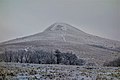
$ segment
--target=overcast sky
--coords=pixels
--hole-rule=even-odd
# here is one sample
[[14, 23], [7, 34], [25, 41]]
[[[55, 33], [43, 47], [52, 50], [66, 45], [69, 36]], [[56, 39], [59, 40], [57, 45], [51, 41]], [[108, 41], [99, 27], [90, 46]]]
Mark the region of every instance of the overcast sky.
[[52, 24], [56, 22], [62, 22], [70, 24], [79, 29], [87, 33], [93, 34], [102, 37], [120, 41], [120, 0], [0, 0], [0, 42], [16, 38], [44, 31], [44, 30]]

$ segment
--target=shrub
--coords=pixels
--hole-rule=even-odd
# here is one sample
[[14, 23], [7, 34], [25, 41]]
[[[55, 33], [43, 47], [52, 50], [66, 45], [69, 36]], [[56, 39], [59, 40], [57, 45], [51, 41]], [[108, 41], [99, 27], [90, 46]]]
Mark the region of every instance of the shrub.
[[120, 57], [112, 61], [105, 63], [104, 62], [104, 66], [111, 66], [116, 67], [120, 67]]

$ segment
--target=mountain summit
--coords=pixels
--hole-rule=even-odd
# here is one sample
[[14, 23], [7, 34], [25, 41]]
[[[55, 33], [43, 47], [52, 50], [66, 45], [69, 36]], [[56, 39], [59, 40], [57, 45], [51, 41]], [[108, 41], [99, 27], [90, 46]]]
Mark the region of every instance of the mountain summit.
[[64, 23], [55, 23], [53, 24], [48, 28], [44, 31], [76, 31], [76, 32], [80, 31], [80, 30], [68, 24]]
[[71, 29], [71, 26], [65, 23], [54, 23], [54, 24], [50, 26], [50, 27], [45, 30], [46, 31], [55, 31], [53, 30], [61, 31], [61, 30], [65, 31], [69, 29], [70, 27]]
[[71, 51], [75, 54], [80, 58], [82, 58], [86, 60], [94, 62], [98, 64], [102, 64], [106, 61], [110, 61], [120, 56], [120, 54], [118, 54], [120, 51], [120, 43], [119, 41], [111, 40], [103, 38], [93, 35], [86, 33], [68, 24], [64, 23], [54, 23], [44, 31], [40, 33], [24, 37], [20, 38], [19, 38], [5, 42], [0, 44], [0, 50], [5, 49], [16, 50], [30, 48], [34, 50], [35, 49], [40, 49], [48, 51], [53, 51], [57, 49], [58, 49], [64, 52]]

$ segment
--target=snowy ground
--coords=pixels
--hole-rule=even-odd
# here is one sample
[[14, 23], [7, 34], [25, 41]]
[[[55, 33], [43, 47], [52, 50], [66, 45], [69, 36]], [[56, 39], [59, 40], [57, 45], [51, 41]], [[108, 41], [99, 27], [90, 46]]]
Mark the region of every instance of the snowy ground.
[[5, 79], [10, 80], [120, 80], [120, 68], [114, 67], [99, 67], [77, 66], [66, 65], [48, 64], [36, 64], [20, 63], [10, 63], [0, 62], [0, 80], [7, 80]]

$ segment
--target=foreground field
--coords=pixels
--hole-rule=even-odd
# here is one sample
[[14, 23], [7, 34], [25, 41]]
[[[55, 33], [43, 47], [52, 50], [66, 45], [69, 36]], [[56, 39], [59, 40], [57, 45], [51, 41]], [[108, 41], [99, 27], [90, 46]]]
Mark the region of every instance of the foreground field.
[[118, 67], [101, 67], [85, 66], [79, 66], [63, 65], [59, 65], [53, 64], [55, 65], [47, 64], [36, 64], [20, 63], [9, 63], [1, 62], [0, 65], [0, 80], [120, 80], [120, 68]]

